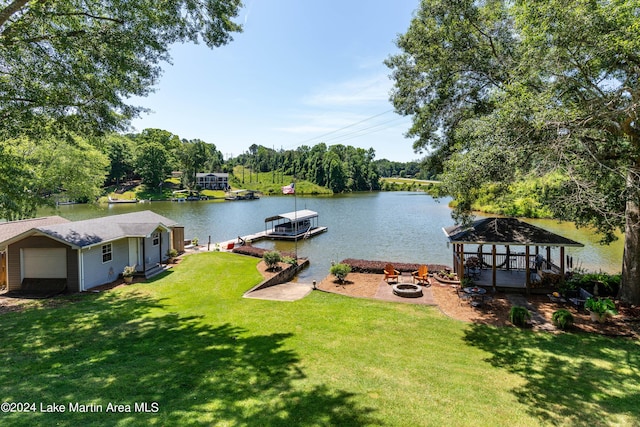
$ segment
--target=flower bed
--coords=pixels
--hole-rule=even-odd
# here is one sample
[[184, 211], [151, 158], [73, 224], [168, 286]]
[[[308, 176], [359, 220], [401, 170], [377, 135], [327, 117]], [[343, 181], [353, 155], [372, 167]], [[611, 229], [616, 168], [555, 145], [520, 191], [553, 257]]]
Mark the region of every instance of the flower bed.
[[[251, 246], [249, 245], [244, 245], [235, 248], [231, 251], [234, 253], [251, 256], [259, 258], [263, 257], [264, 253], [271, 250]], [[295, 258], [294, 254], [286, 252], [281, 252], [281, 255], [284, 257]]]
[[[392, 264], [397, 271], [404, 272], [410, 272], [417, 271], [421, 264], [417, 263], [402, 263], [386, 261], [375, 261], [355, 259], [345, 259], [340, 262], [351, 266], [351, 271], [355, 273], [384, 274], [384, 269], [387, 264]], [[435, 271], [442, 270], [449, 267], [438, 264], [426, 264], [430, 272]]]
[[444, 271], [437, 271], [433, 273], [433, 277], [439, 282], [445, 284], [452, 284], [456, 285], [461, 283], [460, 282], [456, 274], [451, 273], [447, 273]]

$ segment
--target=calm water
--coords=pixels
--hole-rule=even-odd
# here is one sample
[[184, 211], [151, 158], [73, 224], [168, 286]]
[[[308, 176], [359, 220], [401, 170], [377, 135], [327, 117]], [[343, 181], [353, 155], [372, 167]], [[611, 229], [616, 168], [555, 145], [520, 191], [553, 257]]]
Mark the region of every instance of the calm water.
[[[84, 205], [61, 206], [57, 211], [42, 211], [43, 215], [58, 214], [72, 221], [149, 209], [185, 225], [185, 238], [199, 237], [201, 244], [220, 242], [264, 230], [264, 218], [298, 209], [310, 209], [319, 213], [318, 225], [328, 226], [328, 231], [313, 238], [296, 242], [265, 241], [254, 244], [260, 247], [298, 253], [299, 257], [309, 258], [311, 266], [298, 277], [300, 281], [320, 280], [327, 275], [331, 262], [349, 258], [402, 262], [452, 264], [452, 255], [442, 228], [453, 224], [447, 199], [435, 200], [427, 194], [414, 192], [378, 192], [321, 197], [287, 196], [265, 197], [256, 201], [240, 201], [236, 202], [208, 201], [180, 203], [170, 202], [156, 202], [141, 204], [104, 205], [99, 207]], [[585, 229], [576, 230], [572, 223], [561, 223], [551, 220], [527, 220], [534, 224], [584, 244], [585, 248], [567, 248], [567, 254], [573, 256], [574, 265], [597, 271], [620, 272], [622, 257], [622, 241], [606, 248], [598, 245], [596, 236]]]

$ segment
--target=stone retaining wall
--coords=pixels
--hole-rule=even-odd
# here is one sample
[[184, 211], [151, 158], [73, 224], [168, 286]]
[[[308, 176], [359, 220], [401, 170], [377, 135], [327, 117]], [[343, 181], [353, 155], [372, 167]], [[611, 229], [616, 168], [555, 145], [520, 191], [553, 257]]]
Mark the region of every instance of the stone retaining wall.
[[298, 265], [296, 266], [289, 265], [288, 267], [282, 270], [272, 277], [264, 280], [260, 283], [245, 293], [247, 293], [266, 288], [272, 286], [288, 282], [300, 271], [305, 268], [309, 265], [309, 259], [298, 259]]

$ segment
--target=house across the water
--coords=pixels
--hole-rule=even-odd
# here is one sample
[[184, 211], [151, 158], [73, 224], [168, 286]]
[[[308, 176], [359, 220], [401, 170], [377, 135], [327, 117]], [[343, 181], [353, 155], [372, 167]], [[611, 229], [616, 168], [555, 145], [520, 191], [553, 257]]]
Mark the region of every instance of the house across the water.
[[85, 291], [97, 286], [110, 283], [118, 278], [125, 266], [134, 266], [138, 275], [150, 277], [162, 270], [162, 263], [168, 260], [168, 249], [184, 250], [184, 228], [174, 221], [150, 211], [142, 211], [125, 214], [72, 222], [60, 217], [52, 217], [10, 222], [0, 224], [0, 252], [3, 256], [1, 269], [9, 291], [37, 294], [55, 290], [73, 292]]
[[196, 185], [202, 189], [215, 190], [226, 190], [229, 188], [228, 177], [228, 173], [223, 173], [218, 172], [214, 173], [196, 173]]

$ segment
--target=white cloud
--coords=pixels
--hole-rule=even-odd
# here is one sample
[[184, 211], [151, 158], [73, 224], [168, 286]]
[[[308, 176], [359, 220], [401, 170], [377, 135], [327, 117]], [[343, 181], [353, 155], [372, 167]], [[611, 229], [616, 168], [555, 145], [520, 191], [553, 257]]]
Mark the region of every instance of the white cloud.
[[358, 78], [330, 85], [313, 91], [311, 95], [307, 96], [304, 100], [307, 105], [326, 107], [366, 105], [388, 103], [389, 93], [391, 86], [391, 82], [386, 75], [382, 74]]

